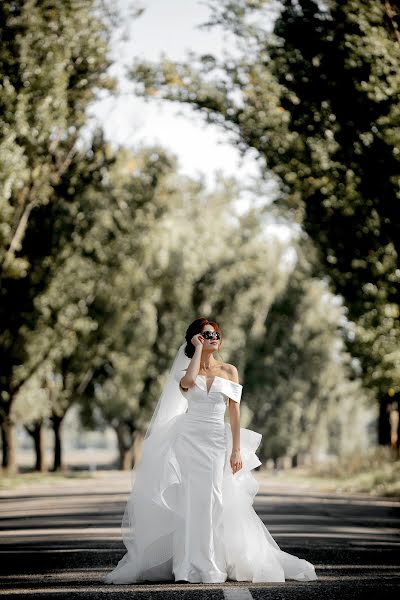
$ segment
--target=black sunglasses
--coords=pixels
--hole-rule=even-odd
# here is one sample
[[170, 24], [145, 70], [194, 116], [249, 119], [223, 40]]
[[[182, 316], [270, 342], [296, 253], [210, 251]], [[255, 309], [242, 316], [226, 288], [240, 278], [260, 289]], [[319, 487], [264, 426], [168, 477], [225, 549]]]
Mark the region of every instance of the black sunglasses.
[[213, 331], [207, 330], [205, 332], [201, 333], [202, 337], [209, 340], [211, 339], [215, 339], [219, 340], [220, 339], [220, 335], [217, 331]]

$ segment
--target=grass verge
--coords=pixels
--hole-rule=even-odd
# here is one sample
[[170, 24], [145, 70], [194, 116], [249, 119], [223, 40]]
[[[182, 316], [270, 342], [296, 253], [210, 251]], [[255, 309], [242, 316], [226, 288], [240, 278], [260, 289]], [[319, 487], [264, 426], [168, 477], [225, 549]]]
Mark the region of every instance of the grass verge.
[[365, 493], [375, 496], [383, 496], [400, 500], [400, 461], [390, 448], [375, 448], [365, 453], [359, 453], [346, 456], [311, 467], [299, 467], [288, 470], [282, 471], [277, 475], [277, 479], [283, 482], [303, 484], [325, 492]]

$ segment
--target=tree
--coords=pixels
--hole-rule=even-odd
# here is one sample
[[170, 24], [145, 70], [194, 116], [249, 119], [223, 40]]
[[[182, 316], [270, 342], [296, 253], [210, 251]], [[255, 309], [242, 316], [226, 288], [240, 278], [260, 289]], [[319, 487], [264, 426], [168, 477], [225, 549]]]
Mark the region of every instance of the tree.
[[40, 314], [36, 305], [36, 298], [48, 286], [67, 242], [67, 231], [57, 230], [52, 221], [60, 210], [57, 188], [77, 151], [77, 144], [81, 130], [86, 121], [86, 110], [99, 88], [110, 88], [111, 81], [107, 74], [109, 63], [107, 55], [107, 31], [103, 22], [94, 12], [96, 4], [91, 0], [74, 3], [39, 4], [31, 0], [1, 3], [0, 14], [1, 29], [0, 66], [3, 76], [0, 112], [0, 150], [2, 157], [0, 176], [0, 282], [0, 320], [2, 327], [0, 334], [0, 418], [3, 446], [3, 467], [15, 472], [15, 423], [12, 413], [13, 402], [19, 389], [35, 371], [50, 351], [49, 344], [43, 354], [29, 362], [26, 345], [31, 332], [35, 331]]
[[[314, 463], [319, 460], [319, 453], [331, 451], [337, 454], [366, 447], [365, 420], [368, 416], [366, 395], [350, 356], [345, 350], [343, 338], [350, 333], [347, 329], [346, 312], [339, 297], [330, 294], [326, 281], [313, 277], [313, 265], [309, 259], [310, 241], [302, 239], [297, 245], [298, 262], [289, 274], [287, 286], [275, 299], [263, 324], [263, 333], [249, 346], [244, 374], [247, 392], [251, 399], [254, 427], [264, 432], [260, 452], [264, 458], [272, 458], [276, 461], [285, 456], [291, 457], [294, 466], [308, 458]], [[359, 435], [352, 435], [352, 444], [348, 442], [343, 434], [349, 427]], [[343, 423], [343, 411], [347, 416], [347, 422]]]
[[210, 54], [198, 57], [191, 54], [187, 62], [177, 63], [164, 58], [157, 64], [137, 62], [132, 67], [132, 78], [137, 84], [137, 94], [187, 103], [200, 111], [208, 121], [226, 128], [241, 151], [256, 149], [268, 173], [273, 173], [280, 185], [277, 201], [311, 237], [320, 255], [321, 275], [328, 274], [334, 292], [342, 295], [349, 310], [349, 318], [355, 325], [355, 338], [348, 340], [348, 349], [361, 360], [364, 385], [375, 393], [380, 405], [379, 443], [389, 443], [387, 405], [399, 391], [399, 256], [399, 164], [398, 139], [400, 71], [399, 18], [394, 3], [369, 1], [361, 4], [352, 0], [338, 0], [326, 6], [313, 0], [283, 1], [272, 34], [265, 25], [268, 8], [267, 1], [226, 0], [211, 4], [214, 10], [208, 26], [218, 25], [231, 32], [238, 42], [239, 54], [218, 60]]

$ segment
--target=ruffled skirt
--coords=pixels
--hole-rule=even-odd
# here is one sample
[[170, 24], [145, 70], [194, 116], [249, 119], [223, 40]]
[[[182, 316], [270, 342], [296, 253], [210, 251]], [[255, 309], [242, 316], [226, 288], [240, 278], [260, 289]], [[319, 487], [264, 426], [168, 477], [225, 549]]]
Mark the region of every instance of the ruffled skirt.
[[250, 471], [261, 464], [256, 452], [262, 437], [258, 432], [240, 427], [240, 440], [242, 468], [233, 475], [230, 463], [232, 436], [230, 423], [185, 413], [174, 418], [161, 430], [153, 433], [144, 441], [141, 458], [134, 471], [135, 479], [122, 519], [122, 537], [127, 551], [115, 567], [102, 580], [107, 583], [122, 584], [145, 581], [174, 581], [185, 580], [190, 582], [217, 583], [229, 580], [259, 582], [280, 582], [290, 579], [309, 581], [317, 579], [314, 567], [311, 563], [281, 550], [253, 508], [253, 502], [260, 486]]

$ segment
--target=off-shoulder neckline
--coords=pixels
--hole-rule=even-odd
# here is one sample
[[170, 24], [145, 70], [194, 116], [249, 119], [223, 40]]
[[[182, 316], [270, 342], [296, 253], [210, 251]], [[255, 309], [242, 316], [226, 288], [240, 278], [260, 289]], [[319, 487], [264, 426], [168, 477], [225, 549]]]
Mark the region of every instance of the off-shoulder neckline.
[[235, 385], [236, 385], [242, 388], [243, 387], [242, 385], [227, 378], [216, 375], [214, 375], [210, 388], [207, 391], [207, 380], [206, 375], [200, 374], [198, 374], [197, 377], [202, 377], [205, 379], [206, 389], [207, 393], [209, 394], [213, 386], [215, 379], [218, 378], [227, 381], [232, 384]]

